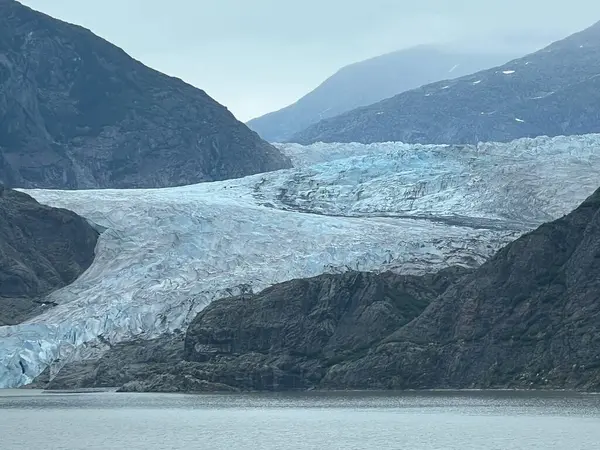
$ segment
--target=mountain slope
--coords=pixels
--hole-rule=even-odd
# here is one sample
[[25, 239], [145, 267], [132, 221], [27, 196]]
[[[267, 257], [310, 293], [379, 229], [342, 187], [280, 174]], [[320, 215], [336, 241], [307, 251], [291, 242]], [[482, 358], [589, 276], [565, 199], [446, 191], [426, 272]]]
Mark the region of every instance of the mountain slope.
[[[268, 389], [275, 383], [282, 389], [305, 388], [321, 378], [332, 361], [363, 354], [366, 349], [415, 317], [455, 279], [464, 274], [465, 270], [449, 269], [435, 275], [403, 276], [387, 272], [382, 274], [351, 272], [340, 274], [327, 274], [308, 279], [300, 279], [276, 285], [256, 295], [248, 295], [214, 302], [195, 318], [187, 331], [185, 340], [177, 336], [166, 336], [150, 341], [135, 341], [116, 345], [98, 360], [68, 364], [42, 388], [59, 389], [120, 386], [128, 383], [126, 390], [171, 390], [202, 389], [217, 379], [219, 384], [251, 389]], [[186, 388], [187, 369], [195, 367], [181, 362], [185, 359], [194, 362], [214, 361], [219, 359], [217, 372], [204, 382]], [[233, 355], [246, 353], [244, 368], [238, 366]], [[286, 363], [296, 363], [295, 369], [270, 369], [274, 366], [286, 367]], [[50, 374], [38, 377], [38, 384]]]
[[375, 385], [395, 388], [464, 387], [494, 388], [499, 387], [546, 387], [600, 389], [600, 188], [571, 214], [542, 226], [509, 245], [476, 271], [451, 287], [416, 320], [392, 335], [361, 360], [337, 367], [326, 378], [325, 383], [353, 387], [364, 385], [367, 376], [379, 380]]
[[428, 85], [318, 123], [290, 138], [291, 142], [308, 143], [320, 141], [329, 142], [368, 142], [400, 141], [412, 143], [471, 143], [493, 141], [507, 141], [522, 137], [569, 135], [590, 133], [600, 130], [600, 22], [589, 28], [527, 56], [497, 67], [453, 80]]
[[374, 274], [349, 272], [342, 275], [327, 275], [305, 280], [295, 280], [274, 286], [253, 297], [239, 297], [215, 302], [196, 317], [187, 330], [184, 349], [184, 359], [193, 362], [210, 362], [215, 366], [207, 368], [212, 377], [208, 381], [249, 389], [293, 389], [314, 387], [332, 365], [340, 361], [356, 359], [393, 330], [418, 316], [428, 304], [452, 282], [463, 274], [464, 270], [448, 269], [435, 275], [415, 276], [401, 276], [390, 273]]
[[506, 62], [516, 56], [501, 54], [471, 54], [430, 46], [419, 46], [380, 56], [344, 67], [311, 92], [300, 99], [295, 103], [280, 110], [249, 121], [247, 125], [269, 142], [283, 142], [309, 126], [329, 117], [333, 117], [356, 108], [374, 103], [411, 89], [441, 80], [459, 77]]
[[234, 118], [232, 114], [202, 91], [151, 69], [131, 58], [120, 49], [80, 27], [68, 24], [34, 11], [13, 0], [1, 0], [0, 5], [0, 180], [12, 187], [77, 188], [102, 188], [161, 187], [224, 179], [289, 167], [289, 160]]
[[32, 314], [43, 310], [41, 298], [45, 295], [72, 282], [92, 264], [98, 234], [86, 220], [67, 210], [53, 208], [42, 205], [26, 194], [3, 188], [0, 184], [0, 326], [17, 323]]

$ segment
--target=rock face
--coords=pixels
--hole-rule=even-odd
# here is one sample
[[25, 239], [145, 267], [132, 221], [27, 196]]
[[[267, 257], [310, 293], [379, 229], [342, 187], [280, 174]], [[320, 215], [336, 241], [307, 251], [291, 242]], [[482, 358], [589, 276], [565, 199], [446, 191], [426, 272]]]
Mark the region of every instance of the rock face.
[[342, 364], [332, 369], [323, 380], [323, 386], [407, 388], [447, 387], [460, 388], [531, 387], [576, 388], [600, 390], [600, 189], [573, 212], [556, 221], [544, 225], [507, 246], [480, 268], [452, 286], [415, 321], [388, 337], [361, 360]]
[[52, 291], [71, 283], [92, 264], [98, 233], [84, 219], [69, 211], [45, 206], [40, 204], [26, 194], [3, 188], [0, 184], [0, 325], [15, 324], [36, 313], [44, 310], [42, 297]]
[[40, 376], [36, 385], [56, 389], [123, 386], [126, 391], [168, 391], [242, 389], [249, 390], [273, 390], [304, 389], [316, 386], [330, 367], [340, 361], [357, 359], [364, 355], [372, 345], [415, 317], [454, 280], [468, 272], [464, 269], [450, 268], [436, 275], [404, 276], [387, 273], [379, 274], [359, 272], [323, 275], [309, 279], [300, 279], [273, 286], [257, 295], [240, 296], [214, 302], [197, 316], [187, 331], [185, 340], [167, 336], [151, 341], [137, 341], [118, 344], [98, 360], [66, 365], [50, 383], [40, 384], [48, 375]]
[[466, 53], [444, 48], [424, 45], [394, 52], [349, 65], [343, 68], [295, 103], [280, 110], [249, 121], [247, 125], [269, 142], [285, 142], [295, 134], [320, 121], [363, 106], [369, 105], [411, 89], [441, 80], [451, 79], [466, 75], [501, 64], [512, 59], [517, 55]]
[[293, 136], [289, 141], [298, 143], [331, 142], [360, 142], [364, 143], [394, 141], [413, 143], [470, 143], [511, 140], [523, 137], [569, 135], [597, 132], [600, 127], [600, 22], [587, 29], [557, 42], [537, 52], [498, 67], [448, 81], [439, 82], [400, 94], [394, 97], [320, 122]]
[[294, 389], [315, 387], [331, 367], [342, 361], [358, 359], [369, 351], [370, 347], [420, 314], [430, 302], [454, 280], [466, 272], [460, 269], [448, 269], [437, 274], [420, 277], [351, 272], [341, 275], [325, 275], [305, 280], [295, 280], [272, 287], [255, 296], [233, 298], [213, 303], [192, 322], [186, 334], [184, 356], [187, 361], [210, 362], [215, 365], [219, 377], [208, 380], [246, 389]]
[[52, 389], [66, 389], [112, 387], [117, 387], [138, 379], [147, 379], [157, 374], [162, 375], [182, 360], [184, 345], [184, 334], [180, 332], [149, 340], [137, 340], [116, 344], [100, 358], [81, 362], [77, 362], [66, 364], [56, 376], [50, 376], [49, 369], [42, 373], [30, 387]]
[[13, 0], [1, 0], [0, 5], [0, 180], [10, 187], [67, 188], [119, 188], [164, 187], [231, 178], [290, 167], [289, 159], [261, 139], [203, 91], [153, 70], [134, 60], [118, 48], [80, 27], [62, 22], [32, 10]]
[[67, 364], [58, 374], [52, 377], [48, 368], [28, 388], [55, 390], [63, 390], [93, 388], [110, 388], [119, 387], [119, 392], [197, 392], [234, 391], [238, 389], [219, 383], [213, 383], [205, 380], [206, 371], [201, 369], [198, 364], [182, 361], [184, 346], [184, 334], [179, 332], [150, 340], [136, 340], [115, 345], [99, 359]]

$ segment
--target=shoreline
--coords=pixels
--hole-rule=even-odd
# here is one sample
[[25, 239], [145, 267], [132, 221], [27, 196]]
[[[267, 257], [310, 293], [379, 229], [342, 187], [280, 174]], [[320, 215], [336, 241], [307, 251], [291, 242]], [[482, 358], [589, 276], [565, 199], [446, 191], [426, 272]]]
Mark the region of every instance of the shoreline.
[[448, 394], [452, 395], [475, 394], [487, 395], [492, 394], [511, 394], [554, 395], [558, 394], [575, 396], [600, 395], [600, 391], [595, 391], [568, 389], [539, 389], [505, 388], [483, 389], [474, 388], [456, 389], [437, 388], [431, 389], [415, 389], [399, 390], [365, 389], [347, 390], [323, 389], [268, 391], [239, 391], [235, 392], [223, 390], [219, 391], [182, 391], [178, 392], [158, 391], [136, 392], [119, 392], [120, 387], [86, 388], [62, 389], [45, 389], [20, 387], [22, 388], [0, 389], [0, 396], [16, 396], [32, 394], [37, 395], [98, 394], [112, 393], [117, 394], [164, 394], [187, 395], [210, 395], [245, 396], [264, 395], [275, 396], [318, 395], [350, 395], [393, 396], [429, 394]]

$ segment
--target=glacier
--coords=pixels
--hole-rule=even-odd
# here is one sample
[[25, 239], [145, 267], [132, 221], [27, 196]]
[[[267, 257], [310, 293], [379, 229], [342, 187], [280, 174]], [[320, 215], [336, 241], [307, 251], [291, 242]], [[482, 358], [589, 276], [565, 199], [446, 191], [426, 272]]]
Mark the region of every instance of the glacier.
[[47, 301], [59, 305], [20, 325], [0, 327], [0, 387], [7, 388], [28, 384], [49, 365], [54, 374], [67, 361], [97, 357], [111, 345], [134, 337], [149, 338], [184, 328], [209, 302], [221, 297], [260, 290], [286, 280], [348, 270], [392, 270], [403, 273], [427, 273], [450, 265], [477, 266], [508, 242], [541, 223], [567, 214], [598, 187], [600, 134], [568, 137], [524, 139], [505, 144], [485, 143], [473, 146], [434, 146], [393, 143], [371, 144], [315, 144], [305, 147], [295, 144], [276, 144], [293, 161], [295, 168], [232, 180], [164, 189], [59, 191], [51, 190], [24, 190], [42, 203], [75, 211], [102, 229], [92, 266], [74, 283], [49, 295]]

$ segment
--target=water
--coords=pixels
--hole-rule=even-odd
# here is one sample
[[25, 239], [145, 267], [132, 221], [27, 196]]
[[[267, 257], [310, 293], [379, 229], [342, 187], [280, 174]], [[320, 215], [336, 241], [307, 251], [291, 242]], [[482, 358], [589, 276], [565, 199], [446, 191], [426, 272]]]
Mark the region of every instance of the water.
[[337, 393], [318, 393], [283, 395], [191, 395], [102, 393], [86, 394], [53, 394], [22, 390], [18, 391], [0, 391], [0, 446], [1, 450], [124, 449], [138, 450], [193, 449], [219, 450], [224, 449], [350, 449], [471, 450], [553, 449], [584, 450], [600, 448], [600, 396], [562, 393], [465, 392], [458, 393], [440, 392], [395, 394]]

